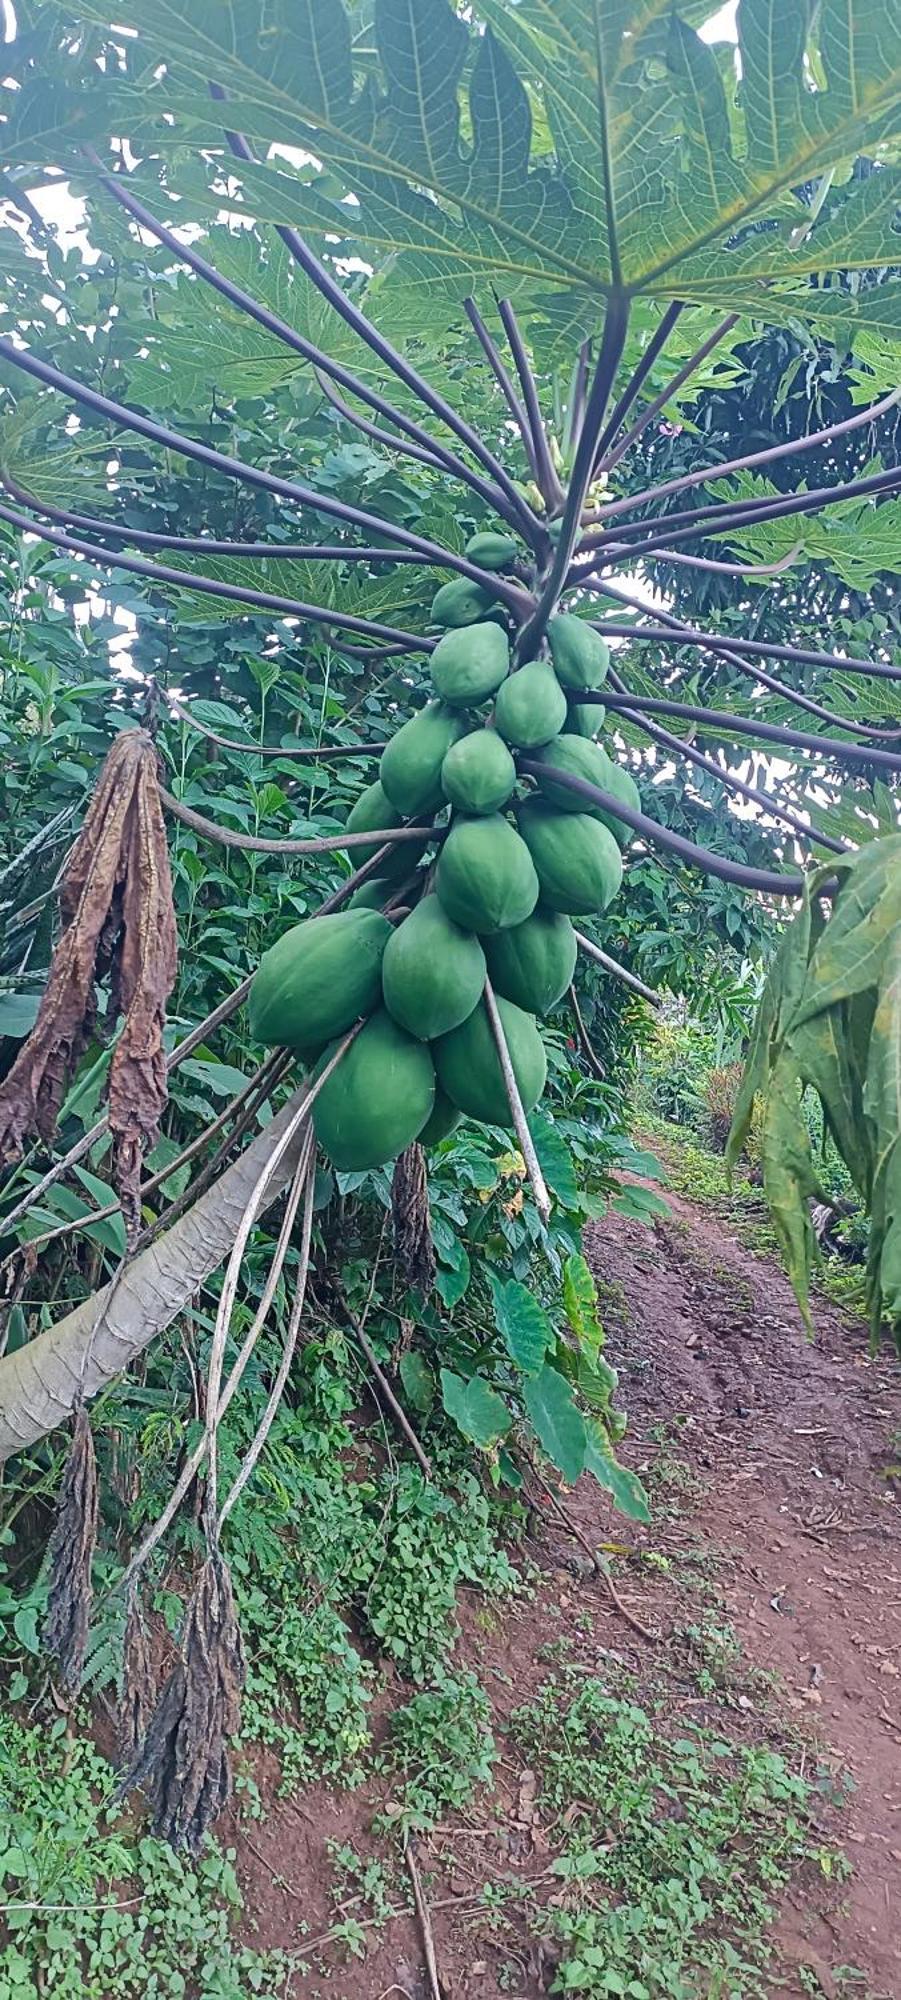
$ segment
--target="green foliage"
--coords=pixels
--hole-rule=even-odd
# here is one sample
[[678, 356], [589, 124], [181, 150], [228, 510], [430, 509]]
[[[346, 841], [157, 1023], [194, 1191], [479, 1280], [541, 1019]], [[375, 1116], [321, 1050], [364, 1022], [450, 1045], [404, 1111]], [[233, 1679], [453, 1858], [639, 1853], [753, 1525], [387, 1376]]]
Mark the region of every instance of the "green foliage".
[[428, 1831], [449, 1813], [463, 1810], [470, 1804], [478, 1788], [491, 1784], [496, 1753], [491, 1727], [491, 1708], [485, 1690], [472, 1674], [447, 1674], [416, 1694], [392, 1714], [383, 1766], [401, 1780], [400, 1797], [388, 1807], [387, 1821], [410, 1831]]
[[156, 1839], [137, 1833], [130, 1817], [110, 1805], [116, 1774], [87, 1740], [71, 1736], [62, 1718], [25, 1724], [6, 1710], [0, 1720], [0, 1796], [3, 1804], [0, 1859], [6, 1941], [0, 1945], [0, 1988], [22, 2000], [36, 2000], [50, 1990], [62, 2000], [144, 2000], [179, 2000], [192, 1989], [219, 2000], [242, 2000], [249, 1991], [271, 2000], [283, 1995], [293, 1962], [283, 1954], [234, 1945], [229, 1932], [243, 1905], [230, 1856], [212, 1845], [194, 1866]]
[[798, 1862], [820, 1856], [811, 1837], [812, 1786], [794, 1774], [781, 1753], [761, 1746], [732, 1743], [711, 1730], [689, 1724], [674, 1738], [662, 1712], [583, 1677], [551, 1681], [513, 1719], [514, 1734], [540, 1777], [543, 1822], [563, 1847], [552, 1868], [564, 1889], [544, 1919], [560, 1953], [558, 1990], [596, 2000], [630, 1994], [638, 2000], [692, 2000], [699, 1991], [740, 2000], [761, 2000], [768, 1986], [769, 1935], [776, 1900]]

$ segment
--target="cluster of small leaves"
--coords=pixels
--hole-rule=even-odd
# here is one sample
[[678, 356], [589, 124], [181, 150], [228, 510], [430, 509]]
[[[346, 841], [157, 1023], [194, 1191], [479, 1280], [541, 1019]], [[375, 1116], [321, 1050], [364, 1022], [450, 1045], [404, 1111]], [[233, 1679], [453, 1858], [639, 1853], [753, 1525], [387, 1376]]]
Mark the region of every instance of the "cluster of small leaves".
[[486, 1691], [471, 1673], [445, 1673], [437, 1676], [433, 1685], [422, 1689], [392, 1714], [387, 1744], [381, 1767], [395, 1776], [399, 1785], [398, 1797], [393, 1797], [384, 1816], [388, 1825], [426, 1833], [450, 1812], [458, 1812], [469, 1806], [478, 1788], [491, 1785], [497, 1750], [491, 1727], [491, 1710]]

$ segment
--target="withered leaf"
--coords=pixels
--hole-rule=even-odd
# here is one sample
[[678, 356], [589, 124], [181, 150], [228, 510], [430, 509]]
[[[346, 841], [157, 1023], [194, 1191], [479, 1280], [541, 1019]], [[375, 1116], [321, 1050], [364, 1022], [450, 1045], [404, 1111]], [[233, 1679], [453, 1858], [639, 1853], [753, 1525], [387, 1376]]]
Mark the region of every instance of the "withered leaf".
[[59, 896], [63, 924], [35, 1025], [0, 1089], [0, 1161], [11, 1162], [20, 1156], [26, 1136], [34, 1130], [47, 1142], [52, 1138], [65, 1091], [97, 1022], [96, 986], [108, 975], [112, 983], [107, 1025], [123, 1015], [122, 1030], [112, 1057], [108, 1082], [110, 1125], [114, 1142], [112, 1179], [121, 1200], [129, 1243], [139, 1227], [139, 1177], [143, 1150], [155, 1135], [168, 1096], [163, 1041], [165, 1007], [177, 970], [177, 934], [155, 746], [146, 731], [124, 730], [108, 752], [81, 830], [62, 872]]

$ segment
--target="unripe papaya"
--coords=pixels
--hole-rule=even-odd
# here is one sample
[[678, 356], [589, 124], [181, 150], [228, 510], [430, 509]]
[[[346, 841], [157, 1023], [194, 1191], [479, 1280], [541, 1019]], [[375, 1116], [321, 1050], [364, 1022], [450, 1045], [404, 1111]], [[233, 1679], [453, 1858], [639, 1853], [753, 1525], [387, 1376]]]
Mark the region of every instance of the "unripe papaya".
[[428, 894], [396, 928], [385, 949], [382, 970], [382, 986], [385, 1005], [401, 1027], [421, 1040], [431, 1040], [460, 1024], [473, 1009], [483, 990], [486, 972], [485, 955], [477, 937], [461, 929], [447, 915], [437, 895]]
[[435, 594], [431, 604], [430, 619], [431, 624], [452, 628], [468, 626], [482, 620], [495, 603], [494, 596], [474, 580], [460, 576], [441, 586]]
[[609, 669], [609, 650], [603, 638], [584, 620], [571, 613], [559, 613], [549, 620], [547, 635], [556, 674], [563, 687], [575, 691], [598, 688], [602, 683]]
[[441, 773], [442, 788], [447, 799], [463, 813], [478, 816], [496, 812], [507, 803], [516, 785], [516, 768], [509, 749], [494, 729], [486, 727], [471, 732], [452, 746], [444, 760]]
[[[637, 784], [629, 771], [623, 766], [611, 760], [610, 781], [606, 788], [624, 804], [636, 811], [641, 811], [641, 797]], [[634, 836], [633, 829], [615, 815], [598, 809], [597, 816], [611, 832], [620, 846], [625, 846]]]
[[454, 707], [477, 706], [494, 694], [509, 671], [509, 643], [503, 627], [489, 620], [461, 629], [445, 632], [431, 655], [430, 670], [433, 683], [440, 699]]
[[290, 1047], [306, 1053], [349, 1028], [362, 1015], [368, 1014], [380, 1003], [382, 958], [392, 934], [391, 924], [378, 912], [362, 909], [304, 921], [290, 929], [263, 955], [250, 992], [249, 1014], [252, 1037], [268, 1045]]
[[486, 569], [500, 571], [509, 568], [516, 559], [519, 549], [515, 539], [501, 532], [488, 530], [476, 533], [465, 544], [465, 554], [471, 562]]
[[392, 805], [401, 816], [410, 817], [432, 811], [443, 803], [441, 768], [448, 749], [464, 732], [466, 724], [459, 714], [438, 701], [431, 701], [401, 727], [383, 752], [379, 768], [379, 778], [384, 791]]
[[597, 913], [605, 909], [618, 891], [622, 877], [622, 860], [617, 843], [606, 827], [586, 813], [560, 813], [542, 802], [529, 800], [519, 815], [519, 829], [532, 857], [538, 877], [542, 901], [552, 909], [570, 915]]
[[549, 742], [565, 724], [567, 708], [565, 696], [553, 670], [545, 663], [533, 662], [508, 676], [499, 689], [495, 704], [494, 720], [496, 728], [508, 743], [522, 749], [531, 749]]
[[542, 796], [559, 811], [590, 814], [595, 817], [604, 817], [604, 824], [610, 824], [602, 810], [563, 784], [554, 782], [554, 772], [581, 779], [617, 796], [615, 789], [617, 768], [603, 747], [581, 736], [563, 732], [551, 743], [536, 750], [532, 761], [543, 766], [537, 781]]
[[[360, 886], [349, 900], [348, 909], [362, 908], [381, 909], [394, 892], [396, 886], [390, 877], [380, 876], [371, 878]], [[409, 852], [409, 846], [415, 843], [405, 844], [405, 851]]]
[[[449, 1098], [467, 1115], [492, 1125], [510, 1127], [513, 1122], [500, 1062], [484, 1000], [480, 1002], [465, 1022], [434, 1044], [433, 1051], [439, 1084]], [[533, 1017], [506, 999], [499, 998], [497, 1004], [516, 1080], [525, 1111], [532, 1109], [543, 1092], [547, 1067], [544, 1046]]]
[[[433, 1111], [435, 1092], [435, 1068], [428, 1049], [401, 1029], [384, 1008], [368, 1020], [321, 1089], [312, 1108], [315, 1134], [337, 1170], [345, 1172], [368, 1170], [394, 1158], [416, 1139]], [[336, 1050], [333, 1042], [325, 1059]]]
[[545, 1015], [555, 1007], [572, 982], [577, 956], [576, 936], [568, 917], [543, 908], [540, 904], [524, 923], [499, 933], [487, 940], [485, 949], [489, 976], [494, 991], [529, 1013]]
[[[399, 815], [380, 782], [377, 778], [359, 797], [350, 811], [346, 823], [347, 830], [358, 832], [397, 826]], [[421, 842], [407, 841], [398, 844], [382, 864], [384, 877], [394, 882], [404, 879], [417, 865], [429, 843], [430, 835], [426, 833]], [[353, 866], [362, 867], [385, 842], [377, 838], [370, 844], [355, 846], [348, 850]]]
[[575, 734], [587, 739], [595, 739], [604, 723], [606, 711], [602, 705], [587, 703], [570, 703], [565, 728], [567, 733]]
[[464, 929], [486, 934], [526, 920], [538, 900], [538, 879], [527, 848], [511, 824], [498, 814], [481, 817], [455, 819], [440, 854], [435, 875], [435, 888], [447, 915]]
[[427, 1148], [435, 1145], [450, 1134], [460, 1121], [462, 1113], [436, 1084], [435, 1098], [433, 1111], [418, 1136], [418, 1143]]

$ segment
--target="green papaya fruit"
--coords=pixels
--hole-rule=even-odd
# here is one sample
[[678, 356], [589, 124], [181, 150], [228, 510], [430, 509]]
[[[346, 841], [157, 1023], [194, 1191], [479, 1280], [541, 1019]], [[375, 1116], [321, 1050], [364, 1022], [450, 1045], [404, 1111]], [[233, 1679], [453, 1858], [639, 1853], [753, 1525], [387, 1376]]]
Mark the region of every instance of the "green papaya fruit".
[[577, 944], [573, 926], [565, 915], [545, 909], [539, 904], [533, 914], [521, 924], [498, 933], [486, 940], [485, 952], [490, 980], [495, 992], [529, 1013], [545, 1015], [556, 1006], [572, 981], [577, 957]]
[[622, 877], [622, 859], [616, 842], [607, 827], [586, 813], [561, 813], [543, 802], [529, 800], [519, 815], [520, 833], [532, 857], [538, 877], [542, 901], [552, 909], [570, 915], [598, 913], [606, 908], [618, 891]]
[[435, 1099], [432, 1113], [418, 1136], [418, 1143], [427, 1148], [434, 1146], [451, 1133], [459, 1123], [462, 1114], [436, 1083]]
[[[642, 808], [641, 797], [637, 784], [629, 771], [621, 765], [610, 760], [609, 782], [605, 788], [624, 804], [639, 812]], [[610, 831], [620, 846], [626, 846], [634, 836], [633, 829], [615, 815], [599, 809], [596, 815]]]
[[448, 749], [464, 732], [466, 726], [462, 716], [438, 701], [431, 701], [398, 730], [383, 752], [379, 768], [379, 780], [393, 808], [403, 817], [413, 817], [432, 811], [443, 803], [441, 768]]
[[531, 761], [543, 767], [536, 780], [542, 796], [559, 811], [590, 814], [595, 817], [604, 817], [604, 823], [609, 824], [603, 810], [564, 785], [553, 780], [555, 771], [581, 779], [617, 796], [615, 789], [617, 767], [601, 745], [575, 734], [563, 732], [551, 743], [535, 751]]
[[441, 850], [435, 874], [435, 889], [448, 916], [465, 930], [488, 933], [524, 921], [538, 900], [538, 879], [527, 848], [511, 824], [498, 814], [481, 817], [455, 819]]
[[[313, 1105], [312, 1118], [317, 1139], [339, 1172], [362, 1171], [392, 1160], [417, 1138], [434, 1109], [435, 1075], [432, 1057], [423, 1043], [406, 1034], [383, 1008], [368, 1020], [321, 1089]], [[326, 1053], [326, 1061], [336, 1046], [334, 1042]]]
[[428, 894], [395, 929], [385, 949], [382, 967], [382, 986], [385, 1006], [401, 1027], [421, 1040], [431, 1040], [458, 1025], [471, 1012], [483, 990], [486, 970], [484, 951], [477, 938], [450, 920], [436, 894]]
[[[399, 814], [377, 778], [359, 797], [352, 808], [345, 823], [348, 831], [360, 832], [397, 826]], [[426, 833], [421, 841], [406, 841], [397, 844], [392, 853], [384, 858], [380, 878], [395, 882], [405, 879], [417, 865], [429, 844], [430, 835]], [[362, 867], [378, 850], [384, 840], [376, 839], [370, 844], [355, 846], [347, 850], [354, 868]]]
[[477, 706], [494, 694], [509, 671], [509, 643], [502, 626], [491, 622], [482, 622], [464, 628], [446, 632], [439, 641], [430, 658], [430, 670], [433, 683], [440, 699], [454, 707]]
[[[508, 1128], [513, 1122], [497, 1051], [484, 1001], [480, 1002], [466, 1021], [436, 1042], [433, 1051], [439, 1086], [461, 1111], [488, 1124]], [[547, 1065], [544, 1046], [533, 1017], [503, 997], [498, 999], [497, 1005], [524, 1109], [528, 1112], [537, 1103], [545, 1086]]]
[[523, 749], [531, 749], [548, 742], [558, 733], [565, 723], [567, 710], [566, 698], [553, 670], [547, 663], [533, 662], [509, 675], [499, 688], [495, 703], [494, 722], [501, 736], [510, 744]]
[[253, 1038], [268, 1045], [290, 1047], [306, 1053], [342, 1032], [380, 1003], [382, 959], [393, 928], [379, 912], [363, 909], [308, 919], [290, 929], [263, 955], [249, 995], [249, 1020]]
[[463, 813], [478, 816], [496, 812], [507, 803], [516, 785], [516, 767], [508, 747], [494, 729], [486, 727], [473, 731], [453, 745], [445, 757], [441, 773], [442, 788], [447, 799]]
[[568, 709], [567, 721], [565, 727], [567, 733], [575, 734], [587, 739], [595, 739], [604, 723], [606, 711], [602, 705], [586, 703], [582, 704], [571, 702]]
[[609, 669], [609, 650], [603, 638], [585, 621], [572, 613], [558, 613], [549, 620], [547, 635], [555, 671], [561, 684], [568, 689], [578, 691], [600, 687]]
[[396, 885], [389, 876], [372, 877], [360, 886], [349, 900], [348, 909], [362, 908], [381, 909], [395, 891]]
[[469, 538], [465, 546], [465, 555], [473, 563], [486, 569], [500, 571], [510, 567], [519, 553], [519, 545], [513, 537], [499, 531], [480, 531]]
[[453, 628], [471, 625], [482, 620], [495, 603], [493, 595], [474, 580], [462, 576], [458, 576], [440, 587], [433, 597], [429, 619], [432, 624]]

